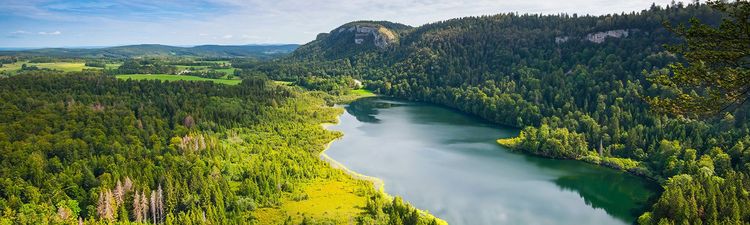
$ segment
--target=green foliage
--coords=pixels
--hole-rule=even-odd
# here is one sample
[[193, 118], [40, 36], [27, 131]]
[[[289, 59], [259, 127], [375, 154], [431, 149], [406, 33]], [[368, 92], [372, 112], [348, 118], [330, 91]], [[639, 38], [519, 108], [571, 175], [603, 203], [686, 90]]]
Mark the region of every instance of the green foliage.
[[[726, 178], [732, 174], [747, 174], [750, 170], [747, 147], [750, 136], [750, 110], [745, 106], [730, 108], [722, 118], [712, 121], [700, 121], [654, 114], [643, 97], [650, 96], [666, 99], [681, 94], [679, 86], [646, 80], [644, 74], [672, 64], [710, 55], [683, 57], [664, 47], [682, 43], [681, 37], [664, 28], [663, 23], [686, 23], [694, 17], [709, 25], [720, 24], [726, 10], [702, 4], [683, 5], [679, 3], [665, 7], [653, 6], [649, 9], [638, 12], [598, 16], [505, 14], [448, 20], [407, 29], [400, 34], [399, 44], [391, 48], [378, 50], [363, 49], [340, 51], [335, 48], [327, 48], [325, 41], [314, 41], [304, 47], [290, 59], [259, 63], [242, 71], [248, 76], [261, 75], [275, 79], [294, 80], [307, 74], [323, 77], [340, 77], [349, 76], [364, 80], [367, 88], [383, 95], [439, 104], [466, 112], [494, 122], [524, 128], [518, 139], [502, 141], [522, 151], [557, 158], [580, 159], [633, 172], [663, 182], [671, 177], [683, 174], [696, 176], [702, 172]], [[745, 37], [744, 30], [734, 25], [736, 29], [722, 33], [734, 47], [725, 52], [721, 48], [709, 52], [720, 56], [745, 57], [746, 42], [732, 42], [730, 37]], [[649, 213], [642, 220], [668, 223], [675, 220], [675, 214]], [[611, 37], [597, 41], [589, 40], [596, 32], [627, 32], [627, 36]], [[727, 195], [727, 201], [735, 201], [741, 206], [748, 202], [739, 195]], [[725, 211], [738, 210], [744, 213], [750, 212], [747, 208], [728, 204]], [[714, 75], [737, 81], [741, 70], [736, 69], [733, 76]], [[738, 192], [745, 192], [750, 186], [744, 183], [735, 187]], [[714, 42], [701, 38], [700, 45], [710, 47]], [[750, 217], [740, 217], [740, 222], [750, 221]], [[725, 153], [716, 149], [730, 149]], [[698, 197], [706, 192], [695, 192]], [[707, 200], [698, 204], [710, 204]]]
[[376, 225], [384, 224], [397, 225], [438, 225], [440, 222], [436, 219], [426, 215], [403, 201], [400, 197], [395, 197], [390, 200], [381, 195], [377, 195], [370, 198], [365, 207], [365, 211], [366, 217], [357, 218], [357, 224]]
[[213, 79], [193, 76], [183, 75], [158, 74], [131, 74], [129, 75], [116, 75], [117, 79], [129, 80], [127, 79], [138, 80], [149, 80], [172, 81], [208, 81], [220, 84], [233, 85], [241, 84], [242, 80], [217, 79]]
[[667, 47], [669, 51], [684, 57], [685, 63], [677, 62], [670, 65], [670, 72], [657, 72], [649, 79], [656, 84], [672, 88], [677, 92], [667, 96], [660, 96], [649, 98], [649, 102], [654, 106], [657, 111], [693, 117], [717, 116], [731, 107], [741, 107], [750, 96], [750, 69], [747, 61], [750, 56], [750, 2], [744, 1], [731, 2], [714, 0], [707, 2], [710, 6], [728, 15], [718, 27], [703, 23], [697, 18], [690, 19], [690, 26], [681, 25], [676, 27], [667, 24], [668, 29], [685, 39], [684, 43]]
[[521, 136], [523, 137], [515, 148], [535, 154], [555, 158], [566, 158], [577, 159], [589, 154], [588, 145], [583, 136], [574, 132], [570, 132], [565, 128], [560, 128], [550, 129], [550, 127], [546, 125], [542, 125], [540, 128], [528, 127], [523, 130]]
[[703, 167], [697, 175], [690, 175], [684, 174], [672, 177], [665, 183], [665, 191], [654, 207], [653, 213], [644, 214], [639, 220], [639, 224], [661, 224], [665, 223], [672, 224], [742, 224], [750, 215], [746, 210], [750, 205], [746, 188], [747, 182], [744, 174], [731, 173], [722, 178], [713, 175], [710, 169]]
[[255, 220], [248, 212], [260, 207], [277, 207], [284, 193], [293, 193], [301, 182], [341, 175], [316, 157], [327, 143], [340, 135], [321, 128], [320, 123], [335, 121], [337, 109], [325, 107], [326, 103], [320, 98], [259, 79], [246, 80], [234, 87], [206, 82], [172, 82], [121, 80], [95, 73], [74, 73], [63, 75], [53, 72], [40, 71], [0, 80], [0, 109], [0, 210], [3, 223], [23, 224], [72, 223], [80, 219], [86, 223], [139, 221], [175, 224], [201, 223], [222, 224], [242, 224]]
[[350, 77], [346, 77], [324, 78], [312, 76], [308, 76], [299, 78], [295, 84], [312, 90], [323, 91], [332, 95], [343, 95], [351, 93], [352, 90], [360, 88], [355, 81], [355, 80]]
[[123, 64], [119, 66], [115, 73], [120, 74], [176, 74], [176, 67], [172, 65], [168, 65], [161, 61], [156, 59], [127, 59]]

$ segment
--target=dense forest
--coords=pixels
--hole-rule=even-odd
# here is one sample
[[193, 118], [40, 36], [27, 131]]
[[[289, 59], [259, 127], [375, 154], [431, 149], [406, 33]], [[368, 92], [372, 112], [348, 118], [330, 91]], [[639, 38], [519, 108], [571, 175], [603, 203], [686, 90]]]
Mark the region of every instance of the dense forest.
[[[379, 22], [365, 21], [344, 25], [299, 48], [290, 58], [248, 66], [241, 72], [244, 77], [267, 77], [301, 83], [312, 77], [338, 79], [349, 77], [365, 80], [366, 87], [380, 94], [443, 105], [502, 124], [525, 128], [519, 137], [501, 142], [518, 150], [550, 157], [582, 160], [632, 172], [657, 181], [664, 187], [664, 192], [651, 210], [639, 218], [640, 224], [741, 224], [750, 222], [750, 181], [746, 178], [750, 172], [750, 110], [745, 106], [732, 108], [706, 120], [685, 116], [673, 116], [653, 112], [644, 98], [658, 96], [665, 97], [682, 95], [681, 90], [651, 82], [647, 78], [656, 74], [668, 73], [670, 63], [683, 62], [682, 56], [667, 50], [664, 45], [679, 44], [683, 40], [666, 28], [663, 24], [686, 24], [692, 17], [715, 27], [725, 16], [724, 12], [703, 4], [685, 5], [678, 3], [666, 7], [654, 6], [644, 11], [600, 16], [503, 14], [447, 20], [414, 28]], [[375, 46], [383, 34], [397, 34], [388, 45]], [[360, 33], [363, 26], [391, 32]], [[332, 43], [346, 46], [330, 47]], [[346, 43], [340, 38], [350, 38]]]
[[[341, 109], [328, 107], [321, 92], [304, 92], [297, 88], [277, 85], [264, 79], [246, 79], [239, 85], [230, 86], [204, 82], [174, 82], [119, 80], [97, 71], [63, 73], [55, 71], [23, 71], [18, 75], [0, 80], [0, 147], [0, 224], [107, 224], [114, 223], [185, 224], [237, 224], [258, 223], [252, 212], [262, 207], [279, 207], [283, 195], [302, 195], [299, 185], [317, 179], [339, 179], [347, 175], [332, 168], [317, 157], [326, 144], [342, 134], [323, 129], [319, 124], [334, 121]], [[396, 198], [392, 199], [368, 187], [363, 196], [369, 200], [356, 221], [362, 224], [437, 224], [436, 220]], [[327, 224], [331, 222], [304, 218], [302, 224]]]

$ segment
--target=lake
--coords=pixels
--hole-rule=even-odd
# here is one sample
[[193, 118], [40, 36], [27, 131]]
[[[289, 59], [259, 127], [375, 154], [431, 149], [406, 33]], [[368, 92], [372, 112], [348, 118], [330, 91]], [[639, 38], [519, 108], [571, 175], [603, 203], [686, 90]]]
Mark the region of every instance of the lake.
[[374, 97], [361, 99], [345, 106], [346, 112], [340, 116], [340, 123], [328, 128], [344, 132], [344, 136], [332, 144], [326, 154], [350, 169], [362, 174], [380, 178], [385, 182], [385, 191], [394, 196], [401, 196], [416, 207], [427, 211], [451, 224], [625, 224], [631, 224], [648, 206], [649, 199], [657, 193], [658, 186], [641, 178], [625, 173], [577, 161], [548, 159], [517, 153], [496, 144], [496, 138], [517, 136], [519, 129], [500, 126], [453, 110], [432, 105]]

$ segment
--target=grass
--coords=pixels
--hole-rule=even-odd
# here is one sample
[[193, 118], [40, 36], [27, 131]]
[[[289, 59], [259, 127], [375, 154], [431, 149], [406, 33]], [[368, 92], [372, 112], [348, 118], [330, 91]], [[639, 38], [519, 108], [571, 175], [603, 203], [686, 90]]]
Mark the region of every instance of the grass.
[[365, 183], [348, 178], [342, 178], [338, 180], [328, 179], [321, 179], [305, 185], [302, 192], [307, 196], [307, 199], [295, 201], [292, 194], [287, 193], [282, 202], [281, 206], [277, 208], [259, 208], [252, 213], [258, 219], [259, 224], [283, 224], [288, 217], [292, 218], [293, 224], [300, 224], [305, 216], [317, 222], [322, 222], [326, 221], [335, 224], [353, 224], [356, 216], [361, 213], [363, 208], [366, 204], [367, 198], [365, 194], [371, 187]]
[[376, 94], [368, 90], [364, 89], [354, 89], [356, 90], [351, 90], [348, 94], [344, 95], [338, 96], [336, 101], [339, 103], [349, 103], [360, 98], [376, 96]]
[[[0, 67], [0, 72], [7, 71], [14, 75], [18, 70], [20, 70], [23, 64], [25, 64], [28, 66], [36, 66], [40, 68], [44, 68], [48, 69], [59, 70], [65, 72], [74, 72], [81, 71], [84, 69], [101, 69], [101, 68], [85, 66], [85, 62], [64, 62], [42, 63], [30, 63], [27, 61], [20, 61], [12, 64], [3, 64], [3, 67]], [[114, 66], [116, 64], [111, 64]]]
[[25, 62], [15, 62], [17, 63], [9, 64], [3, 64], [2, 68], [1, 66], [0, 68], [0, 72], [7, 71], [14, 72], [20, 69], [22, 65]]
[[34, 65], [40, 68], [45, 68], [49, 69], [60, 70], [66, 72], [82, 71], [84, 69], [98, 69], [100, 68], [93, 67], [89, 67], [85, 66], [85, 63], [81, 62], [80, 63], [72, 62], [57, 62], [53, 63], [31, 63], [26, 65]]
[[225, 73], [225, 75], [221, 78], [226, 79], [230, 76], [234, 76], [234, 73], [236, 69], [236, 68], [213, 69], [210, 69], [209, 66], [191, 66], [179, 65], [175, 65], [178, 71], [188, 70], [201, 71], [207, 71], [212, 70]]
[[278, 85], [286, 86], [290, 86], [293, 85], [293, 82], [287, 81], [282, 81], [274, 80], [273, 82]]
[[496, 142], [500, 145], [511, 149], [515, 149], [521, 141], [522, 140], [518, 137], [513, 137], [509, 138], [505, 138], [497, 139]]
[[372, 92], [368, 90], [364, 89], [356, 89], [351, 91], [351, 94], [359, 96], [366, 97], [374, 96], [376, 95]]
[[106, 65], [106, 69], [115, 69], [119, 68], [122, 64], [123, 63], [107, 63]]
[[239, 80], [217, 79], [202, 78], [200, 77], [179, 75], [159, 74], [131, 74], [129, 75], [116, 75], [117, 79], [122, 79], [145, 80], [151, 80], [174, 81], [180, 80], [191, 81], [209, 81], [221, 84], [232, 85], [236, 85], [242, 82]]
[[237, 68], [226, 68], [224, 69], [214, 69], [217, 71], [223, 72], [227, 74], [228, 75], [233, 75], [236, 69]]

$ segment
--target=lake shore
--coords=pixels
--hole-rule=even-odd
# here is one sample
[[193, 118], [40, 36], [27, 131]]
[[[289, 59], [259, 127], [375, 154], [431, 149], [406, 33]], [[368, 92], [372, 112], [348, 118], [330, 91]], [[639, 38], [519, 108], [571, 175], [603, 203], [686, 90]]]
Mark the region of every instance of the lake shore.
[[[376, 177], [373, 177], [362, 174], [356, 172], [351, 170], [339, 162], [329, 156], [325, 153], [335, 141], [339, 140], [341, 138], [337, 138], [327, 143], [325, 148], [319, 155], [320, 159], [328, 163], [333, 168], [341, 170], [355, 179], [367, 181], [372, 183], [374, 188], [378, 191], [381, 192], [390, 198], [392, 198], [385, 191], [384, 182], [380, 179]], [[324, 128], [322, 129], [331, 130], [327, 128], [340, 122], [337, 116], [337, 123], [324, 123], [320, 125]]]
[[[556, 159], [561, 160], [572, 160], [584, 162], [594, 165], [606, 168], [621, 171], [653, 182], [660, 183], [664, 181], [656, 177], [649, 171], [646, 169], [640, 169], [639, 165], [628, 167], [619, 166], [614, 164], [606, 163], [603, 159], [620, 159], [616, 158], [604, 157], [596, 156], [596, 160], [592, 160], [591, 157], [567, 158], [557, 158], [551, 157], [547, 155], [541, 154], [537, 154], [533, 152], [525, 151], [517, 146], [521, 142], [522, 136], [520, 135], [518, 136], [503, 138], [496, 139], [496, 143], [501, 146], [505, 147], [513, 151], [519, 152], [524, 154], [528, 154], [533, 156]], [[635, 161], [639, 164], [643, 162]]]
[[[377, 191], [390, 201], [394, 200], [394, 196], [389, 195], [385, 190], [385, 184], [383, 180], [379, 178], [365, 175], [354, 171], [350, 169], [341, 163], [332, 158], [325, 153], [331, 146], [334, 142], [342, 138], [343, 136], [330, 141], [326, 144], [325, 148], [321, 151], [319, 155], [320, 159], [328, 163], [332, 168], [341, 170], [342, 171], [353, 178], [364, 181], [371, 182], [376, 191]], [[433, 218], [441, 225], [447, 225], [447, 222], [431, 214], [427, 211], [414, 207], [420, 214]], [[337, 115], [335, 123], [322, 123], [321, 126], [324, 129], [332, 131], [329, 127], [340, 123], [340, 115]], [[338, 105], [336, 107], [343, 107]]]

